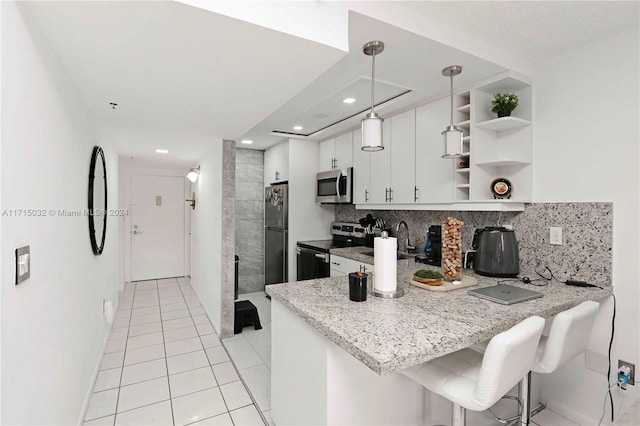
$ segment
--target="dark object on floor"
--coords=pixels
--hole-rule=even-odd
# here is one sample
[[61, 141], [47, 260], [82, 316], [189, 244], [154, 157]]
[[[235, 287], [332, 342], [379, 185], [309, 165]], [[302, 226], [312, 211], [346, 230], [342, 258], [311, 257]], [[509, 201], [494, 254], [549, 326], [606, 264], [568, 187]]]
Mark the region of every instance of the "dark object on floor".
[[235, 302], [234, 329], [234, 334], [238, 334], [241, 333], [244, 326], [253, 325], [255, 330], [259, 330], [262, 329], [257, 309], [253, 303], [247, 300]]

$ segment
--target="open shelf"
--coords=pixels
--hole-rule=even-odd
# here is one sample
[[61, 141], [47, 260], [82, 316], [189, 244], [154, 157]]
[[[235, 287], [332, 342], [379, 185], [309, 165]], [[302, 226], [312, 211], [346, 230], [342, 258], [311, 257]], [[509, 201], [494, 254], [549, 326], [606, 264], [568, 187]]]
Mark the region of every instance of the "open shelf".
[[531, 125], [530, 121], [515, 117], [501, 117], [503, 118], [498, 118], [476, 123], [476, 127], [497, 131], [497, 132], [525, 127]]
[[466, 142], [470, 141], [471, 137], [470, 135], [466, 136], [465, 136], [462, 138], [463, 142]]
[[470, 125], [470, 120], [467, 120], [463, 121], [456, 123], [455, 124], [456, 127], [469, 127]]
[[457, 109], [458, 112], [466, 112], [470, 111], [471, 106], [470, 104], [466, 104], [459, 107]]
[[469, 173], [470, 168], [460, 168], [455, 170], [457, 171], [455, 172], [460, 173]]
[[469, 188], [470, 186], [470, 184], [458, 184], [457, 183], [456, 188]]

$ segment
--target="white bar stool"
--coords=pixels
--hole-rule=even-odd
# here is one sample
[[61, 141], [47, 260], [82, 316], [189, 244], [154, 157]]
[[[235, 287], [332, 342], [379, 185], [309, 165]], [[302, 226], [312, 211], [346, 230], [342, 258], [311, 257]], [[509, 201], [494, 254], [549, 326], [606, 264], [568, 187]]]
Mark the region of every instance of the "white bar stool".
[[464, 425], [466, 421], [466, 410], [483, 411], [489, 408], [513, 387], [525, 378], [532, 366], [545, 321], [542, 317], [532, 316], [506, 331], [495, 336], [490, 340], [484, 355], [470, 349], [464, 349], [405, 370], [400, 372], [433, 392], [445, 397], [453, 403], [452, 422], [454, 426]]
[[[595, 319], [600, 306], [596, 301], [585, 301], [579, 305], [556, 315], [551, 325], [548, 336], [542, 336], [538, 345], [533, 365], [522, 385], [530, 386], [531, 371], [539, 374], [549, 374], [554, 372], [560, 367], [583, 352], [587, 347]], [[523, 412], [530, 413], [529, 417], [543, 410], [545, 406], [541, 404], [533, 410], [530, 409], [530, 392], [526, 389], [523, 395]]]

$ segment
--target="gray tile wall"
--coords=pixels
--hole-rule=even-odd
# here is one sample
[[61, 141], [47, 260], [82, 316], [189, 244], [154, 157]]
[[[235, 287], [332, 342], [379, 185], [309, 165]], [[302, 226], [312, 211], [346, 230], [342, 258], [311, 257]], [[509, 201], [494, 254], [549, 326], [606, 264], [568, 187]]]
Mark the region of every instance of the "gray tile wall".
[[[533, 272], [537, 267], [542, 272], [545, 266], [549, 266], [555, 275], [562, 280], [569, 278], [584, 280], [594, 284], [611, 285], [613, 203], [537, 203], [526, 205], [525, 212], [398, 211], [378, 211], [356, 210], [353, 205], [336, 205], [336, 221], [356, 222], [370, 213], [375, 217], [383, 218], [392, 230], [391, 234], [395, 236], [395, 226], [401, 220], [407, 222], [410, 232], [410, 238], [412, 245], [416, 246], [418, 252], [422, 252], [426, 241], [426, 232], [429, 226], [439, 224], [449, 215], [464, 221], [463, 234], [463, 251], [470, 250], [475, 228], [512, 224], [519, 243], [521, 271]], [[549, 229], [552, 225], [563, 227], [563, 246], [549, 245]], [[402, 228], [400, 238], [406, 238]]]
[[235, 212], [235, 141], [229, 140], [223, 140], [223, 173], [222, 186], [223, 190], [222, 199], [222, 226], [221, 230], [222, 248], [222, 254], [221, 277], [222, 281], [221, 290], [221, 324], [220, 337], [228, 337], [233, 336], [235, 307], [234, 303], [235, 281], [234, 265], [235, 239], [233, 227], [228, 225], [233, 224]]
[[264, 275], [263, 271], [264, 253], [264, 151], [241, 149], [236, 149], [236, 168], [235, 229], [236, 253], [239, 257], [239, 294], [264, 290]]

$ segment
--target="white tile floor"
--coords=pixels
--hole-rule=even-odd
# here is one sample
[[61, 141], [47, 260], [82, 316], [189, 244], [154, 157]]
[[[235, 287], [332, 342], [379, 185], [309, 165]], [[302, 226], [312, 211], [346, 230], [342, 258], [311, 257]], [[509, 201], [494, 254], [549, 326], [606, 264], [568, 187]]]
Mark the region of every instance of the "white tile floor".
[[242, 333], [229, 338], [223, 339], [223, 343], [233, 362], [237, 368], [243, 381], [249, 390], [257, 406], [271, 426], [274, 424], [270, 414], [271, 405], [270, 393], [271, 375], [270, 371], [271, 365], [271, 306], [263, 291], [239, 295], [238, 301], [243, 300], [249, 300], [256, 306], [262, 326], [262, 330], [256, 330], [251, 326], [244, 327]]
[[[122, 295], [85, 418], [84, 425], [184, 425], [188, 424], [207, 425], [264, 425], [263, 421], [216, 334], [187, 278], [146, 281], [128, 284]], [[239, 360], [241, 365], [255, 364], [256, 359]]]

